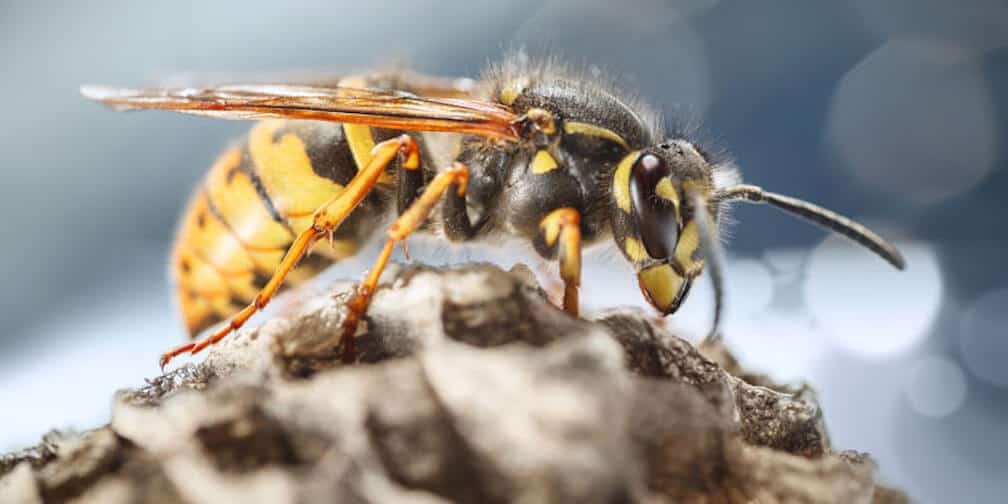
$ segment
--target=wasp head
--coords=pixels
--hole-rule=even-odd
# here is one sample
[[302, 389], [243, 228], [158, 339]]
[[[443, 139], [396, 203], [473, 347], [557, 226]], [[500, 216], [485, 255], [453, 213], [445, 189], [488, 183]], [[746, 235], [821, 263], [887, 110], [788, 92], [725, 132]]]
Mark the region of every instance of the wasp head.
[[631, 153], [622, 159], [615, 172], [612, 186], [616, 205], [612, 222], [615, 240], [623, 253], [634, 265], [642, 293], [649, 303], [665, 315], [675, 312], [685, 298], [693, 281], [703, 270], [703, 261], [697, 255], [701, 244], [692, 201], [707, 200], [712, 188], [712, 169], [704, 155], [692, 143], [682, 140], [668, 140], [660, 144]]

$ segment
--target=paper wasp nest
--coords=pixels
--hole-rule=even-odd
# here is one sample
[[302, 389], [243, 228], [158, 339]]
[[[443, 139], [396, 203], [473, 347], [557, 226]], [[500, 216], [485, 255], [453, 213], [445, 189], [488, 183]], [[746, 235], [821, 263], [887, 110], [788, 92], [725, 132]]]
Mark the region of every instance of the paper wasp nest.
[[389, 283], [378, 292], [358, 339], [361, 365], [342, 368], [334, 339], [350, 284], [342, 284], [302, 305], [296, 314], [276, 318], [213, 347], [204, 363], [187, 366], [116, 395], [111, 424], [85, 433], [51, 433], [36, 447], [0, 457], [0, 502], [170, 502], [376, 502], [606, 502], [760, 502], [906, 502], [901, 493], [874, 484], [875, 466], [866, 454], [836, 451], [830, 443], [814, 393], [809, 388], [789, 389], [742, 371], [723, 347], [697, 349], [652, 323], [645, 314], [615, 310], [592, 321], [574, 320], [548, 303], [526, 269], [506, 273], [492, 266], [473, 265], [452, 269], [410, 267], [388, 274]]

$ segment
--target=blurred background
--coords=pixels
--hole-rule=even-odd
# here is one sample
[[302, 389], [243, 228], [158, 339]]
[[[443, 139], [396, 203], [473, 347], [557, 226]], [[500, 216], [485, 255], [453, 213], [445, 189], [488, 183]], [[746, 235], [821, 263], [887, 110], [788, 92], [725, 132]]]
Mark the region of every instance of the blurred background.
[[[81, 83], [154, 84], [192, 76], [254, 76], [294, 71], [345, 72], [403, 61], [425, 72], [471, 76], [510, 48], [525, 46], [532, 54], [557, 51], [575, 62], [617, 73], [669, 116], [700, 118], [707, 141], [732, 151], [748, 182], [817, 202], [862, 220], [897, 241], [909, 260], [906, 273], [892, 272], [873, 255], [769, 208], [738, 206], [729, 243], [727, 341], [745, 364], [785, 381], [807, 380], [819, 390], [835, 446], [870, 452], [880, 462], [882, 478], [924, 502], [1000, 502], [1008, 492], [1008, 271], [1005, 267], [1008, 174], [1008, 5], [1002, 0], [856, 0], [848, 2], [793, 0], [555, 0], [339, 2], [188, 2], [3, 2], [0, 6], [0, 98], [0, 279], [0, 452], [33, 444], [48, 427], [89, 428], [107, 421], [109, 390], [136, 385], [157, 374], [156, 357], [183, 338], [168, 292], [166, 261], [177, 216], [191, 189], [226, 144], [250, 125], [163, 113], [116, 114], [79, 97]], [[632, 273], [617, 261], [588, 258], [584, 278], [588, 309], [642, 304]], [[709, 319], [710, 289], [704, 281], [669, 325], [685, 334], [701, 336]], [[370, 257], [341, 266], [334, 274], [357, 279]], [[476, 251], [465, 256], [506, 262], [504, 256]]]

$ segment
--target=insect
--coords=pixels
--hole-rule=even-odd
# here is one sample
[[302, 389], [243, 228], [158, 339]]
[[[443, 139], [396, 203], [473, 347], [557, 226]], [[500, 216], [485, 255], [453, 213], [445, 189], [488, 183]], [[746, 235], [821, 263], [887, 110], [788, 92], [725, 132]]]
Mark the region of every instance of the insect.
[[[740, 183], [731, 161], [712, 156], [684, 135], [666, 134], [657, 115], [640, 102], [625, 98], [617, 89], [553, 61], [535, 62], [519, 55], [491, 68], [480, 81], [429, 77], [404, 71], [345, 77], [329, 85], [233, 85], [203, 88], [149, 89], [81, 88], [85, 96], [120, 109], [164, 109], [226, 119], [262, 119], [241, 143], [223, 152], [197, 189], [182, 219], [171, 262], [182, 316], [192, 336], [225, 319], [230, 320], [205, 338], [171, 349], [160, 358], [162, 367], [177, 354], [198, 352], [238, 329], [273, 298], [284, 282], [295, 283], [311, 276], [326, 264], [353, 255], [386, 214], [396, 213], [377, 260], [348, 303], [340, 342], [345, 360], [353, 360], [353, 338], [394, 247], [416, 231], [458, 243], [504, 236], [529, 241], [543, 258], [557, 260], [564, 285], [563, 309], [577, 317], [582, 247], [598, 243], [613, 243], [633, 266], [643, 297], [664, 316], [677, 310], [706, 266], [715, 291], [714, 321], [708, 338], [718, 338], [723, 286], [718, 230], [730, 202], [768, 203], [854, 240], [901, 270], [905, 262], [897, 250], [864, 226], [811, 203]], [[319, 241], [331, 244], [305, 259]]]

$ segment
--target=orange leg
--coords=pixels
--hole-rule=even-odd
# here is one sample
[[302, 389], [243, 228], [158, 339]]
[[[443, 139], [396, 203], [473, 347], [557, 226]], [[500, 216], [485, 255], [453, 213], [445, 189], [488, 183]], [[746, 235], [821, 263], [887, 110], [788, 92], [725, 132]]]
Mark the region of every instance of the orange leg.
[[348, 312], [343, 324], [340, 344], [344, 362], [349, 363], [355, 361], [354, 340], [357, 326], [369, 305], [383, 270], [396, 244], [403, 242], [408, 236], [425, 222], [431, 211], [449, 188], [454, 185], [459, 196], [465, 195], [469, 172], [464, 164], [456, 162], [451, 169], [438, 174], [430, 183], [424, 191], [390, 227], [387, 233], [388, 238], [377, 260], [365, 280], [358, 288], [353, 298], [348, 304]]
[[162, 370], [172, 358], [186, 352], [194, 354], [215, 343], [239, 328], [253, 315], [264, 308], [276, 293], [285, 278], [317, 241], [326, 235], [331, 239], [333, 233], [358, 204], [368, 195], [389, 163], [400, 153], [404, 156], [403, 169], [419, 169], [419, 151], [416, 142], [406, 134], [377, 144], [372, 152], [372, 159], [347, 185], [342, 192], [321, 206], [314, 214], [313, 225], [298, 235], [266, 285], [261, 289], [252, 302], [233, 317], [230, 322], [203, 340], [182, 345], [163, 354], [160, 360]]
[[580, 216], [577, 210], [568, 207], [555, 210], [542, 219], [540, 226], [540, 231], [547, 247], [559, 246], [559, 254], [560, 274], [565, 286], [563, 302], [563, 309], [573, 316], [577, 317], [579, 313], [579, 307], [578, 290], [580, 285], [582, 245], [581, 241]]

